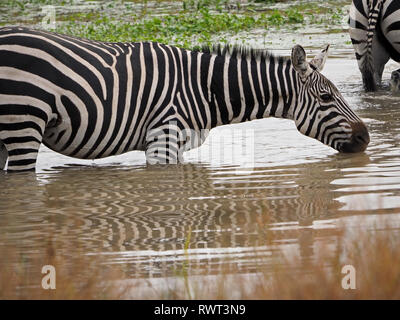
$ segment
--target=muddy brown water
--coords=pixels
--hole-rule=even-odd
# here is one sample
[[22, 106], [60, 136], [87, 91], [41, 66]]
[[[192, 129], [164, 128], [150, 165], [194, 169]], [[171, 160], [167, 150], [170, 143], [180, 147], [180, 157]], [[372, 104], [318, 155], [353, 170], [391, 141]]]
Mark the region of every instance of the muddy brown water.
[[[214, 274], [227, 267], [237, 274], [254, 272], [259, 266], [272, 267], [278, 254], [288, 250], [306, 260], [312, 259], [320, 246], [334, 252], [339, 237], [338, 224], [347, 224], [350, 229], [363, 226], [367, 229], [380, 228], [371, 221], [384, 214], [393, 226], [392, 230], [399, 232], [400, 208], [400, 99], [386, 90], [375, 94], [367, 94], [362, 91], [359, 72], [351, 50], [332, 51], [324, 72], [335, 83], [354, 109], [367, 123], [372, 141], [364, 154], [342, 155], [318, 142], [301, 135], [290, 120], [267, 119], [213, 129], [211, 137], [229, 137], [224, 140], [208, 141], [201, 148], [204, 154], [194, 150], [185, 155], [186, 165], [146, 167], [143, 153], [134, 152], [93, 162], [63, 157], [43, 147], [39, 157], [37, 173], [6, 174], [1, 172], [0, 229], [2, 246], [11, 247], [27, 261], [44, 251], [50, 239], [57, 244], [57, 249], [72, 256], [76, 253], [99, 257], [104, 264], [126, 264], [126, 278], [151, 278], [175, 276], [189, 256], [192, 273], [196, 274], [197, 266], [203, 273]], [[235, 155], [234, 143], [229, 141], [230, 129], [245, 129], [254, 132], [254, 168], [246, 167], [234, 156], [215, 161], [207, 156], [212, 148], [221, 149], [223, 145]], [[387, 81], [397, 64], [389, 63], [383, 79]], [[273, 241], [269, 241], [269, 232], [274, 234]]]

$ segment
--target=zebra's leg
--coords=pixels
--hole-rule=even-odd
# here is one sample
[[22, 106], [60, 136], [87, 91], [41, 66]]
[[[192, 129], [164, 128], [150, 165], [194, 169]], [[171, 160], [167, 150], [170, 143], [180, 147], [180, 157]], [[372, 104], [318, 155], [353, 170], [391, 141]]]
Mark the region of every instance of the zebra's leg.
[[381, 85], [382, 81], [382, 77], [385, 65], [389, 61], [390, 57], [389, 53], [379, 40], [377, 35], [375, 35], [373, 39], [372, 46], [372, 60], [375, 83], [379, 86]]
[[[34, 170], [36, 166], [37, 155], [41, 144], [44, 131], [50, 115], [40, 107], [36, 107], [32, 105], [18, 104], [5, 104], [7, 97], [2, 100], [0, 100], [0, 140], [3, 143], [8, 155], [8, 160], [7, 171], [21, 171]], [[4, 158], [4, 152], [2, 154]]]
[[146, 145], [145, 150], [146, 160], [147, 164], [153, 165], [154, 164], [177, 164], [178, 162], [182, 162], [182, 155], [183, 151], [181, 147], [179, 142], [180, 134], [180, 130], [175, 122], [171, 122], [163, 126], [148, 130], [146, 137]]
[[0, 170], [3, 170], [5, 167], [8, 157], [8, 153], [6, 148], [2, 141], [0, 141]]
[[22, 137], [18, 136], [11, 136], [3, 140], [8, 156], [8, 160], [7, 171], [11, 172], [14, 171], [22, 171], [35, 170], [38, 152], [40, 147], [40, 141], [33, 136], [26, 135]]
[[147, 164], [151, 165], [158, 164], [175, 164], [179, 162], [179, 149], [178, 144], [174, 143], [174, 141], [171, 141], [165, 133], [161, 134], [154, 135], [154, 133], [147, 136], [147, 140], [145, 152]]
[[393, 71], [391, 75], [390, 86], [391, 84], [391, 90], [394, 92], [400, 92], [400, 69]]
[[[45, 125], [43, 120], [41, 124], [38, 118], [36, 122], [32, 116], [27, 119], [15, 115], [8, 118], [7, 122], [0, 121], [0, 139], [4, 145], [8, 155], [8, 160], [7, 171], [21, 171], [34, 170], [36, 166], [37, 155], [41, 144], [43, 131]], [[1, 153], [4, 157], [4, 152]]]

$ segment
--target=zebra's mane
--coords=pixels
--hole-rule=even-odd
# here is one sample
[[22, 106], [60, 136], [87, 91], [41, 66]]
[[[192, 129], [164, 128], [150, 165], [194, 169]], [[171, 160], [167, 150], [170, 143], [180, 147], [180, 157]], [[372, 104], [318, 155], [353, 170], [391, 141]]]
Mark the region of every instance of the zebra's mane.
[[258, 49], [240, 45], [227, 45], [215, 44], [211, 46], [206, 45], [201, 47], [196, 47], [192, 50], [205, 53], [214, 54], [219, 56], [238, 57], [242, 59], [249, 59], [247, 58], [254, 59], [275, 59], [281, 62], [285, 61], [290, 60], [290, 58], [281, 56], [276, 56], [270, 51], [266, 49]]

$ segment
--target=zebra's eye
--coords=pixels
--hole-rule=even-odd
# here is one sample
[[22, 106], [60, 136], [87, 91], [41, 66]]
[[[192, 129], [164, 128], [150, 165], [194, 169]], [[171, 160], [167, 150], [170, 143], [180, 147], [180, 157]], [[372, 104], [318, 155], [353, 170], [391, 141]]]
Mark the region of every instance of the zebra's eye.
[[320, 97], [323, 102], [328, 102], [333, 100], [333, 99], [332, 95], [328, 93], [325, 93], [320, 96]]

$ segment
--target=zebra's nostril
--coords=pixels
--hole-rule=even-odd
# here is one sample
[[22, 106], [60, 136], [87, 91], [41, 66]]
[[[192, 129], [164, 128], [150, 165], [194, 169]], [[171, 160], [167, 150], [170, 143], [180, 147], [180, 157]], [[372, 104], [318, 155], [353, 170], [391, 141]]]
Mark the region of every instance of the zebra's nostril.
[[361, 152], [365, 150], [367, 147], [370, 141], [370, 139], [368, 131], [365, 125], [361, 122], [357, 123], [352, 123], [351, 125], [353, 133], [352, 134], [350, 141], [339, 145], [338, 148], [340, 152], [349, 153]]
[[369, 142], [369, 141], [368, 137], [364, 134], [357, 133], [354, 137], [354, 139], [357, 143], [364, 144], [368, 144]]
[[352, 141], [353, 146], [354, 144], [354, 149], [359, 150], [356, 152], [360, 151], [364, 151], [369, 143], [370, 139], [368, 131], [366, 127], [363, 123], [359, 123], [352, 125], [353, 130]]

